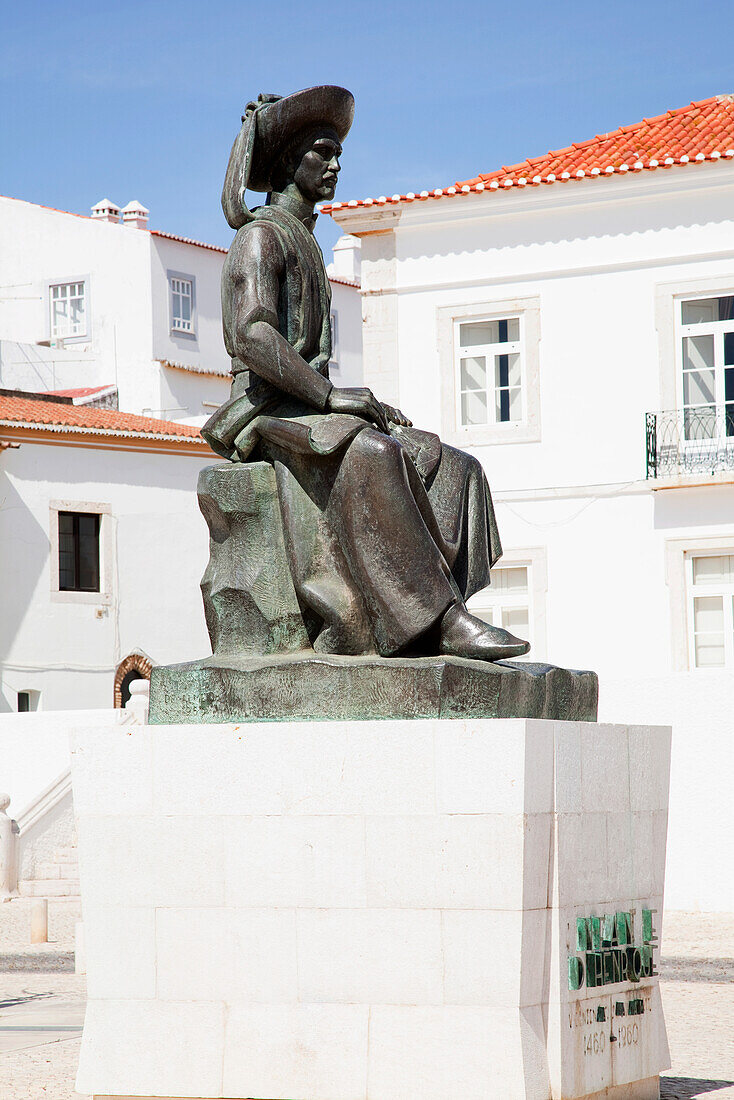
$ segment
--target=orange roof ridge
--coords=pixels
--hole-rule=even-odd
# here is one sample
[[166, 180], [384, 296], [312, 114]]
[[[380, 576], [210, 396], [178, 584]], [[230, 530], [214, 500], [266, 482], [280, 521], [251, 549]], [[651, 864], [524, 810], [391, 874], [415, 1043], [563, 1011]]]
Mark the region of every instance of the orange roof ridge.
[[326, 213], [374, 206], [378, 207], [446, 197], [463, 197], [468, 194], [603, 177], [720, 160], [734, 160], [734, 93], [709, 97], [594, 137], [509, 166], [504, 166], [445, 187], [367, 199], [328, 203], [320, 208]]

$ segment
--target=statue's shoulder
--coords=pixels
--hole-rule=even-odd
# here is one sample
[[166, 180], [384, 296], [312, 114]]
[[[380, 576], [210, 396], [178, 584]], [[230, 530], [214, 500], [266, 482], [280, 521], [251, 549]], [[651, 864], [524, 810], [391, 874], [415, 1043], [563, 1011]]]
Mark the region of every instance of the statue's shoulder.
[[253, 263], [257, 264], [265, 262], [270, 266], [280, 266], [285, 259], [282, 235], [276, 223], [268, 219], [255, 217], [239, 229], [230, 247], [227, 259], [227, 265], [231, 271], [250, 267]]

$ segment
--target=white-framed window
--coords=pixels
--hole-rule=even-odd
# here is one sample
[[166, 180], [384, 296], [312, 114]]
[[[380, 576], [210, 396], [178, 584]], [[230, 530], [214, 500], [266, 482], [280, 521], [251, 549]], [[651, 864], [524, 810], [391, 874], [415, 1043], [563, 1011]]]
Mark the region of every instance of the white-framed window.
[[501, 627], [531, 643], [530, 661], [545, 658], [546, 640], [546, 617], [545, 600], [547, 588], [546, 548], [536, 547], [506, 553], [491, 571], [491, 585], [470, 598], [466, 606], [472, 614], [495, 626]]
[[59, 501], [49, 501], [49, 524], [51, 601], [59, 603], [89, 603], [103, 607], [111, 604], [114, 569], [113, 521], [110, 504], [82, 501]]
[[87, 305], [86, 284], [84, 280], [72, 282], [51, 284], [49, 288], [50, 326], [51, 339], [63, 339], [83, 337], [87, 334]]
[[439, 306], [436, 313], [441, 394], [442, 439], [461, 447], [489, 444], [534, 442], [540, 440], [540, 302], [538, 296], [489, 302], [478, 302], [461, 306]]
[[492, 584], [469, 600], [469, 609], [474, 615], [495, 626], [503, 627], [519, 637], [527, 640], [530, 627], [530, 563], [517, 562], [510, 565], [495, 566], [491, 573]]
[[734, 545], [729, 553], [687, 553], [686, 558], [686, 573], [688, 602], [689, 648], [689, 668], [734, 668]]
[[455, 332], [457, 423], [460, 427], [475, 427], [508, 423], [522, 423], [524, 415], [523, 386], [522, 315], [455, 321]]
[[713, 296], [679, 299], [677, 315], [677, 342], [680, 353], [680, 366], [678, 390], [678, 407], [683, 410], [684, 437], [687, 442], [734, 437], [734, 293]]
[[195, 335], [195, 282], [193, 277], [176, 273], [168, 272], [169, 286], [171, 331], [178, 334]]

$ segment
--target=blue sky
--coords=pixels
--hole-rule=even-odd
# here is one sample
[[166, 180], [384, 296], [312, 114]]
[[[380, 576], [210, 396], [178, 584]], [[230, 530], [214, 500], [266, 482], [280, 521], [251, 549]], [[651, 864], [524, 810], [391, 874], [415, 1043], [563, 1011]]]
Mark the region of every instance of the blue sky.
[[[354, 128], [346, 142], [338, 199], [438, 187], [718, 93], [734, 92], [734, 7], [725, 0], [684, 4], [678, 0], [595, 4], [571, 0], [556, 6], [540, 0], [449, 3], [345, 2], [330, 8], [293, 3], [166, 0], [108, 6], [79, 0], [71, 5], [30, 1], [24, 6], [8, 1], [3, 9], [0, 48], [0, 193], [84, 214], [102, 196], [123, 204], [135, 197], [151, 209], [151, 226], [227, 246], [231, 237], [218, 202], [229, 150], [245, 103], [262, 91], [283, 94], [317, 83], [340, 83], [354, 92], [357, 104]], [[339, 234], [330, 219], [322, 218], [318, 236], [327, 248]]]

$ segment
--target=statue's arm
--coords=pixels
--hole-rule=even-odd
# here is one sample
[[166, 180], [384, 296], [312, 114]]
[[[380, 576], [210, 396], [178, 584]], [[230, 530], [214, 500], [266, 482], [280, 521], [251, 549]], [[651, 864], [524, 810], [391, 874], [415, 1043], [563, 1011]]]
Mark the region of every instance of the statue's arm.
[[332, 383], [312, 368], [293, 348], [278, 329], [278, 300], [285, 262], [280, 242], [271, 227], [262, 224], [249, 226], [240, 233], [228, 261], [228, 281], [227, 292], [230, 296], [231, 326], [234, 355], [258, 375], [289, 395], [320, 411], [327, 410]]

